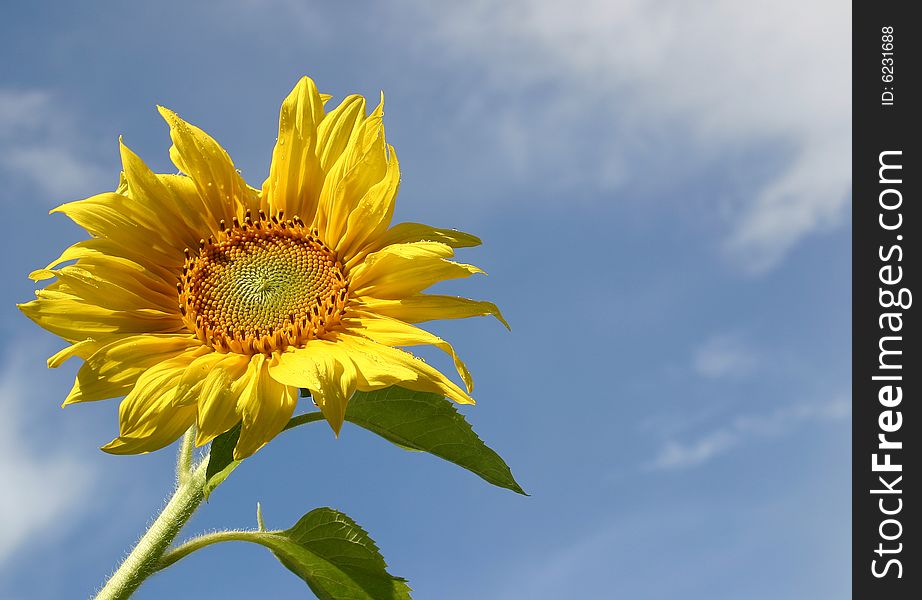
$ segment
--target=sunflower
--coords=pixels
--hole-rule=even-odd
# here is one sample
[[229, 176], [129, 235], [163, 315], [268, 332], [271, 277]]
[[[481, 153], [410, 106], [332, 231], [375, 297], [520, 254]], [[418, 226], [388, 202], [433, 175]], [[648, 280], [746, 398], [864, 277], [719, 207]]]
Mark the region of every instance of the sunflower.
[[[167, 446], [195, 424], [197, 445], [204, 445], [240, 422], [241, 433], [233, 455], [238, 459], [251, 455], [281, 431], [294, 412], [300, 389], [307, 389], [337, 436], [351, 395], [395, 385], [441, 395], [460, 403], [471, 403], [472, 377], [449, 343], [413, 324], [426, 321], [492, 315], [506, 324], [495, 304], [452, 296], [423, 294], [433, 283], [483, 272], [478, 267], [449, 260], [455, 248], [479, 245], [480, 239], [466, 233], [414, 223], [390, 224], [401, 175], [394, 148], [384, 141], [383, 100], [367, 115], [365, 98], [353, 94], [328, 113], [324, 106], [331, 96], [320, 94], [312, 80], [304, 77], [284, 101], [269, 174], [260, 191], [247, 185], [219, 143], [169, 110], [158, 108], [171, 129], [170, 156], [180, 174], [155, 174], [119, 140], [123, 169], [117, 190], [56, 207], [92, 236], [69, 247], [52, 264], [29, 275], [34, 280], [56, 279], [20, 308], [29, 318], [71, 344], [47, 360], [51, 368], [76, 355], [84, 361], [64, 405], [121, 397], [118, 437], [101, 449], [114, 454], [146, 453]], [[465, 388], [402, 348], [430, 344], [450, 355]]]

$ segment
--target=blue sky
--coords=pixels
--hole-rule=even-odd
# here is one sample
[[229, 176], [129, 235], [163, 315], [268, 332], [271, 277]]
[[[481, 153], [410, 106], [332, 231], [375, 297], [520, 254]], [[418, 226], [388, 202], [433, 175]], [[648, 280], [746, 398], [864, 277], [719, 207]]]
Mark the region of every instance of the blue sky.
[[[497, 301], [512, 325], [511, 334], [490, 319], [436, 324], [433, 330], [453, 341], [475, 375], [477, 406], [463, 410], [482, 437], [505, 458], [531, 497], [519, 497], [429, 456], [406, 453], [348, 424], [337, 441], [325, 427], [305, 427], [278, 438], [240, 468], [193, 520], [188, 531], [255, 526], [255, 503], [261, 501], [268, 527], [286, 527], [314, 506], [331, 506], [348, 513], [373, 534], [395, 574], [408, 577], [419, 599], [699, 598], [718, 599], [842, 599], [850, 590], [850, 7], [841, 3], [639, 2], [522, 0], [440, 3], [404, 0], [383, 5], [238, 0], [194, 3], [20, 3], [6, 8], [0, 26], [0, 203], [5, 215], [0, 312], [4, 340], [0, 373], [0, 600], [89, 596], [159, 507], [171, 483], [173, 452], [115, 458], [96, 449], [117, 431], [116, 401], [58, 409], [78, 365], [47, 371], [43, 362], [61, 343], [23, 318], [13, 305], [32, 297], [27, 275], [83, 235], [50, 207], [115, 187], [118, 134], [156, 170], [169, 171], [167, 129], [153, 107], [162, 103], [217, 137], [253, 186], [266, 176], [280, 101], [304, 73], [333, 95], [387, 93], [385, 125], [401, 159], [403, 178], [396, 218], [471, 231], [485, 243], [460, 255], [490, 274], [443, 287], [444, 291]], [[206, 549], [149, 581], [135, 597], [309, 598], [305, 586], [259, 547], [227, 544]]]

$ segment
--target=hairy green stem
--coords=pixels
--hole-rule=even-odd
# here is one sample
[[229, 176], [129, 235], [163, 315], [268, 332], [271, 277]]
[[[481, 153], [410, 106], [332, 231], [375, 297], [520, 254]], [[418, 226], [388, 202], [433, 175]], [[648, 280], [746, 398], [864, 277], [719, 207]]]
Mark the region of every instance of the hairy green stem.
[[195, 434], [196, 428], [193, 426], [184, 434], [180, 444], [177, 460], [176, 470], [177, 476], [177, 485], [184, 483], [191, 475], [193, 458]]
[[[234, 540], [260, 543], [261, 532], [231, 531], [205, 535], [192, 539], [171, 550], [167, 551], [183, 527], [204, 499], [204, 490], [209, 457], [205, 457], [197, 465], [193, 465], [195, 430], [193, 426], [183, 436], [178, 453], [176, 470], [177, 480], [176, 489], [164, 508], [125, 559], [97, 594], [94, 600], [123, 600], [129, 598], [150, 575], [169, 566], [194, 551], [217, 542]], [[323, 420], [320, 411], [294, 416], [283, 429], [287, 430], [308, 423]], [[259, 528], [263, 529], [261, 514], [258, 514]]]
[[96, 596], [94, 600], [122, 600], [130, 597], [147, 577], [157, 570], [157, 563], [204, 498], [203, 492], [207, 463], [206, 459], [192, 470], [187, 478], [179, 484], [164, 509], [141, 538], [137, 544]]
[[217, 543], [231, 541], [245, 541], [264, 545], [266, 536], [274, 532], [249, 531], [245, 530], [231, 530], [229, 531], [222, 531], [206, 534], [190, 539], [169, 551], [165, 553], [155, 567], [155, 571], [165, 569], [195, 551]]

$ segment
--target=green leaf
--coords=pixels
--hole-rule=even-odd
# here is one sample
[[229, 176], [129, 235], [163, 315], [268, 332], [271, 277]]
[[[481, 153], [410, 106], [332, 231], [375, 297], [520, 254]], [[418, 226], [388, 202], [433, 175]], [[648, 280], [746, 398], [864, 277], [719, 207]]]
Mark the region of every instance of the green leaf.
[[457, 412], [453, 403], [437, 394], [413, 391], [395, 386], [371, 392], [356, 392], [349, 401], [345, 419], [379, 435], [397, 445], [408, 449], [428, 452], [471, 471], [488, 482], [524, 495], [524, 491], [515, 480], [509, 467], [498, 454], [484, 444], [461, 414]]
[[[469, 470], [488, 482], [524, 495], [524, 491], [515, 480], [509, 467], [497, 453], [484, 444], [461, 414], [456, 409], [454, 404], [437, 394], [413, 391], [395, 386], [372, 392], [356, 392], [349, 401], [344, 419], [383, 437], [403, 449], [430, 453]], [[233, 450], [239, 438], [240, 424], [212, 440], [206, 473], [205, 499], [216, 489], [241, 462], [233, 459]], [[322, 420], [322, 416], [318, 411], [292, 417], [285, 429], [293, 428], [306, 423]]]
[[213, 490], [225, 480], [234, 469], [243, 461], [233, 459], [233, 452], [240, 435], [241, 426], [240, 423], [214, 439], [211, 443], [206, 470], [206, 482], [204, 488], [204, 494], [206, 501]]
[[260, 533], [257, 542], [268, 547], [286, 567], [304, 580], [315, 594], [322, 600], [410, 600], [410, 588], [404, 579], [390, 575], [383, 557], [370, 536], [347, 515], [329, 508], [318, 508], [304, 515], [292, 528], [283, 531]]

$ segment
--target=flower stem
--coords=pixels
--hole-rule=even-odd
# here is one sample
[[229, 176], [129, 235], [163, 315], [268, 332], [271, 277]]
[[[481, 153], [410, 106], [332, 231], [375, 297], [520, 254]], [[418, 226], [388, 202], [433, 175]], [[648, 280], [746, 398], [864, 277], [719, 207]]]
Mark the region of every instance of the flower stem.
[[271, 532], [236, 530], [215, 532], [198, 536], [183, 543], [162, 555], [161, 559], [155, 566], [155, 571], [165, 569], [193, 552], [216, 543], [231, 541], [245, 541], [260, 544], [265, 544], [265, 536], [273, 534]]
[[[162, 511], [126, 558], [96, 596], [94, 600], [122, 600], [130, 597], [146, 578], [158, 570], [158, 563], [166, 550], [192, 515], [204, 498], [203, 490], [206, 477], [207, 460], [203, 460], [198, 465], [186, 472], [186, 476], [178, 473], [179, 482], [174, 493]], [[189, 463], [184, 463], [182, 452], [178, 467], [187, 464], [191, 467], [191, 457]]]
[[[96, 595], [94, 600], [123, 600], [129, 598], [150, 575], [167, 567], [196, 550], [218, 542], [235, 540], [261, 543], [265, 542], [261, 514], [257, 515], [260, 531], [228, 531], [205, 535], [194, 538], [168, 551], [170, 546], [180, 531], [204, 499], [204, 490], [209, 456], [204, 457], [197, 465], [193, 465], [195, 427], [191, 427], [184, 435], [179, 448], [176, 467], [176, 489], [164, 508], [122, 563]], [[304, 424], [319, 421], [323, 418], [320, 412], [313, 412], [291, 418], [284, 431]]]
[[195, 427], [190, 427], [185, 433], [181, 441], [177, 459], [176, 471], [177, 475], [177, 485], [181, 484], [191, 476], [195, 436]]

